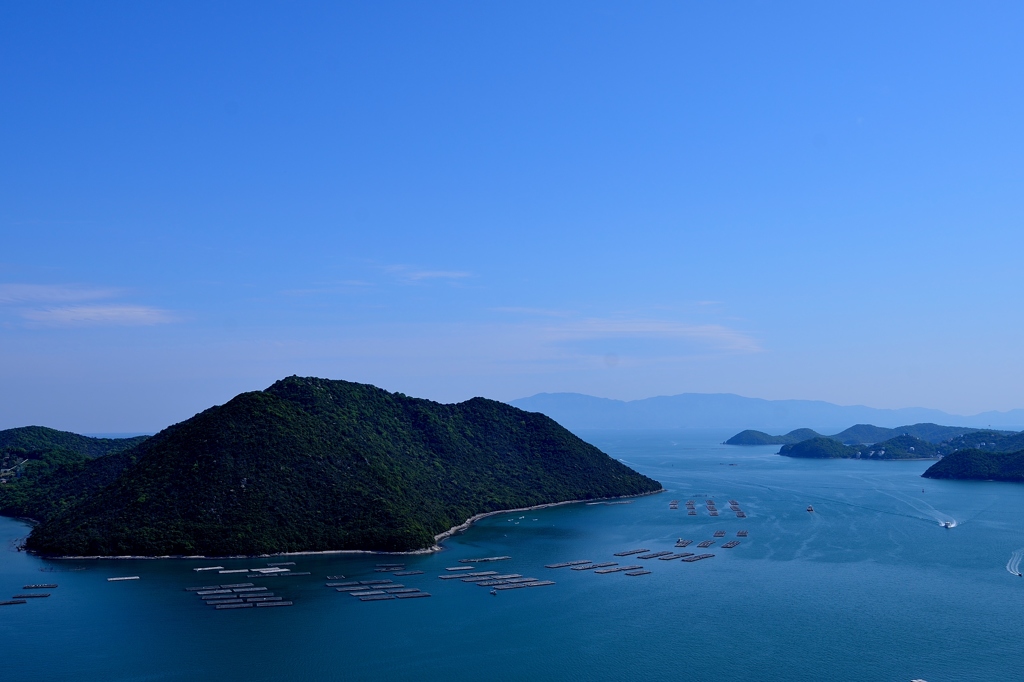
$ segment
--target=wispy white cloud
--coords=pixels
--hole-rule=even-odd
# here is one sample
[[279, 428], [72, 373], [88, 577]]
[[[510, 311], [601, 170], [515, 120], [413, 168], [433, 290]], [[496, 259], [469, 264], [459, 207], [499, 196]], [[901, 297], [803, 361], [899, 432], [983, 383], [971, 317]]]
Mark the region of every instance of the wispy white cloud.
[[419, 269], [404, 265], [392, 265], [384, 268], [385, 272], [407, 282], [420, 282], [430, 280], [460, 280], [472, 277], [473, 273], [466, 271], [444, 270], [433, 270]]
[[146, 306], [110, 304], [111, 305], [79, 305], [48, 307], [23, 311], [21, 316], [34, 322], [55, 326], [114, 325], [121, 326], [148, 326], [175, 322], [175, 317], [166, 310]]
[[511, 314], [530, 316], [551, 317], [559, 318], [571, 316], [573, 313], [559, 310], [524, 307], [516, 307], [500, 307], [492, 308], [493, 311]]
[[756, 339], [745, 333], [719, 324], [689, 324], [671, 321], [653, 320], [608, 319], [592, 318], [555, 326], [548, 329], [555, 339], [568, 340], [575, 340], [609, 338], [648, 338], [677, 339], [701, 341], [720, 349], [734, 352], [749, 353], [760, 352], [762, 348]]
[[84, 287], [73, 285], [50, 285], [7, 283], [0, 283], [0, 304], [24, 304], [59, 303], [96, 300], [110, 298], [116, 296], [121, 292], [117, 289], [107, 288]]

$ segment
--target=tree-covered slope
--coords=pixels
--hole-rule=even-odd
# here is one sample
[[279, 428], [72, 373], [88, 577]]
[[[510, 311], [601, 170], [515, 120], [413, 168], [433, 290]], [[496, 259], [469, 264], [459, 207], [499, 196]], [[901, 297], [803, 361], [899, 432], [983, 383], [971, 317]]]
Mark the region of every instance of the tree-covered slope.
[[0, 431], [0, 451], [21, 451], [27, 453], [39, 453], [60, 450], [82, 454], [87, 457], [98, 457], [133, 447], [148, 438], [144, 436], [129, 438], [95, 438], [39, 426], [27, 426]]
[[[435, 535], [481, 512], [568, 500], [639, 494], [659, 490], [661, 485], [614, 460], [541, 414], [524, 412], [505, 404], [479, 398], [455, 405], [444, 405], [349, 382], [290, 377], [263, 391], [244, 394], [163, 431], [125, 454], [135, 459], [112, 482], [48, 518], [30, 536], [26, 545], [41, 554], [242, 554], [350, 549], [409, 550], [431, 546]], [[85, 471], [102, 460], [87, 463]]]
[[851, 458], [892, 460], [897, 459], [916, 459], [937, 457], [940, 453], [938, 446], [908, 435], [903, 435], [868, 446], [857, 445], [851, 446], [843, 444], [833, 438], [821, 437], [790, 445], [785, 445], [779, 450], [780, 455], [802, 458]]
[[757, 430], [746, 430], [737, 434], [726, 441], [725, 444], [736, 445], [774, 445], [791, 444], [821, 436], [812, 429], [803, 428], [795, 430], [783, 435], [775, 436]]
[[974, 449], [956, 451], [938, 461], [922, 474], [923, 477], [938, 479], [981, 480], [1011, 481], [1018, 482], [1024, 481], [1024, 450], [1011, 453], [988, 452]]
[[816, 437], [798, 443], [783, 445], [779, 452], [780, 455], [798, 458], [845, 458], [854, 456], [856, 449], [845, 445], [829, 437]]

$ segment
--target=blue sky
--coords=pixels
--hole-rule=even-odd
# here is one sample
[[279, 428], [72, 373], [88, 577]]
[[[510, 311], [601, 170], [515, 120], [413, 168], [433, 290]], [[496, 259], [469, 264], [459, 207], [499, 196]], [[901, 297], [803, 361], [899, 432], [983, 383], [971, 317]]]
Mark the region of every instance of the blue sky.
[[0, 428], [35, 423], [84, 431], [151, 431], [292, 373], [356, 380], [447, 402], [479, 395], [508, 400], [542, 391], [575, 391], [622, 399], [695, 391], [900, 407], [918, 405], [963, 413], [1024, 407], [1024, 321], [1021, 316], [1024, 197], [1024, 52], [1021, 4], [932, 2], [902, 3], [257, 3], [4, 3], [0, 15]]

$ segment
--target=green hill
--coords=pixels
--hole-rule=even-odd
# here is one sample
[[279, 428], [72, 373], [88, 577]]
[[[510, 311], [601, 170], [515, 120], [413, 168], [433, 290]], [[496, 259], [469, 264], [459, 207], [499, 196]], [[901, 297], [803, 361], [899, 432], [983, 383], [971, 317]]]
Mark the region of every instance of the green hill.
[[846, 458], [879, 459], [887, 460], [933, 458], [940, 454], [940, 447], [909, 435], [903, 435], [868, 446], [849, 446], [841, 443], [833, 438], [821, 437], [790, 445], [785, 445], [779, 450], [780, 455], [802, 458]]
[[[839, 433], [827, 437], [847, 445], [854, 445], [880, 443], [902, 435], [908, 435], [935, 444], [944, 443], [958, 437], [964, 437], [966, 442], [988, 442], [990, 446], [994, 442], [1017, 437], [1016, 441], [1008, 440], [1006, 446], [998, 446], [1004, 450], [1008, 450], [1011, 443], [1019, 443], [1019, 447], [1013, 449], [1024, 447], [1024, 432], [1020, 434], [1004, 431], [982, 431], [973, 428], [944, 426], [930, 423], [922, 423], [898, 427], [893, 429], [866, 424], [857, 424]], [[792, 444], [805, 440], [822, 436], [811, 429], [804, 428], [792, 431], [782, 436], [773, 436], [759, 431], [747, 430], [735, 435], [724, 443], [734, 445]]]
[[[541, 414], [525, 412], [499, 402], [477, 398], [452, 406], [395, 394], [368, 385], [291, 376], [262, 391], [246, 393], [167, 429], [115, 459], [101, 458], [85, 464], [74, 476], [62, 482], [77, 498], [46, 517], [28, 538], [27, 547], [43, 554], [80, 555], [244, 554], [352, 549], [397, 551], [430, 547], [436, 535], [478, 513], [569, 500], [640, 494], [659, 490], [661, 485], [614, 460]], [[114, 480], [84, 493], [78, 492], [114, 473]]]
[[922, 474], [923, 477], [937, 479], [978, 480], [987, 480], [1019, 482], [1024, 481], [1024, 450], [1012, 453], [1002, 452], [990, 452], [974, 449], [956, 451], [938, 461]]
[[798, 443], [783, 445], [778, 454], [791, 457], [802, 458], [845, 458], [854, 456], [856, 449], [845, 445], [829, 437], [816, 437]]
[[761, 445], [790, 444], [821, 436], [812, 429], [803, 428], [792, 431], [784, 435], [779, 436], [775, 436], [762, 432], [754, 430], [746, 430], [737, 434], [726, 441], [725, 444], [736, 445]]
[[27, 426], [0, 431], [0, 452], [11, 451], [20, 451], [28, 455], [57, 450], [79, 453], [86, 457], [98, 457], [133, 447], [148, 438], [144, 436], [129, 438], [94, 438], [40, 426]]

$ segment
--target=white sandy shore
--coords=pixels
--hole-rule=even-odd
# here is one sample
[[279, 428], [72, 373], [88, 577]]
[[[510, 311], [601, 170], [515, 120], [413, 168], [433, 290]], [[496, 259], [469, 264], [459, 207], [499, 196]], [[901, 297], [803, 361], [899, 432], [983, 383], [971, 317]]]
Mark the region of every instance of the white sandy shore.
[[512, 509], [500, 510], [478, 514], [434, 537], [435, 543], [432, 547], [405, 552], [390, 552], [366, 550], [339, 550], [294, 552], [254, 555], [235, 555], [221, 556], [191, 555], [139, 556], [135, 555], [113, 556], [66, 556], [44, 557], [50, 559], [75, 560], [108, 559], [122, 560], [127, 559], [206, 559], [210, 560], [233, 559], [321, 555], [356, 554], [392, 555], [418, 555], [434, 553], [443, 549], [440, 543], [450, 537], [466, 530], [479, 520], [488, 517], [501, 514], [542, 509], [551, 507], [581, 503], [588, 503], [609, 500], [641, 497], [666, 492], [664, 488], [655, 491], [633, 495], [565, 501]]

